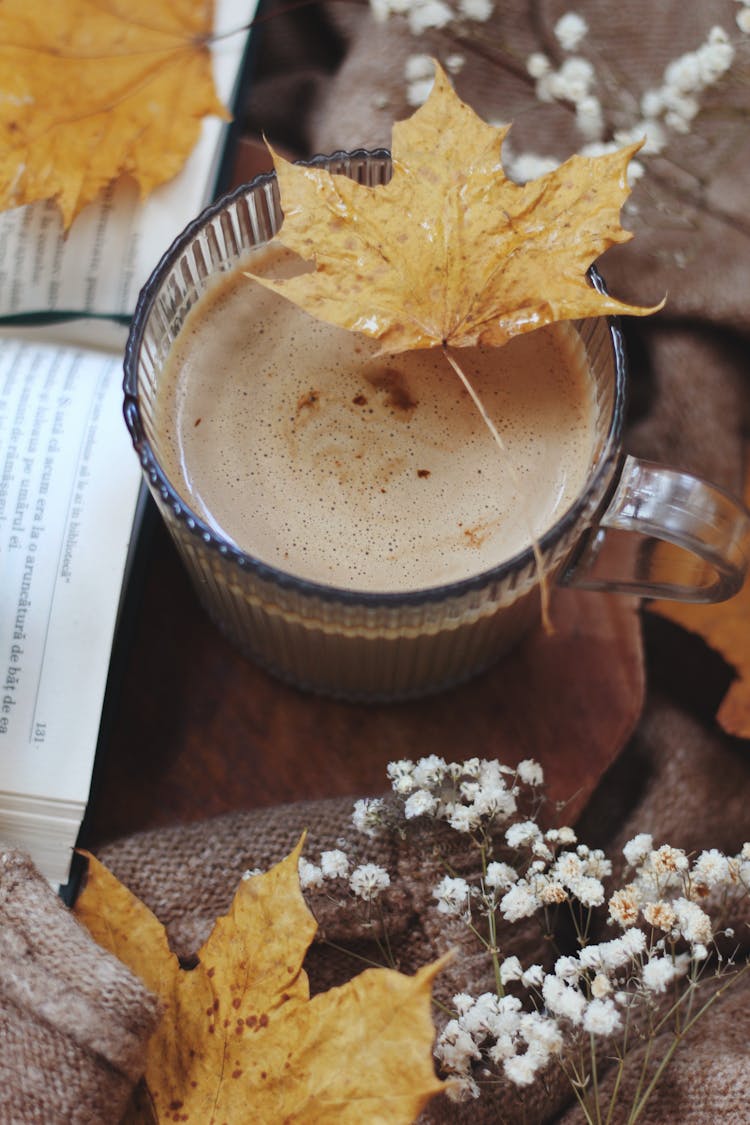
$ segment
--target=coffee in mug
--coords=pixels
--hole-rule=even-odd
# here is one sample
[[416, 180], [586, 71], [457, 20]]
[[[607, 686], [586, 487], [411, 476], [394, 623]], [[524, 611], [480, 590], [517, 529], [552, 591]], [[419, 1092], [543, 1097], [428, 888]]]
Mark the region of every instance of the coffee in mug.
[[300, 308], [247, 277], [246, 269], [280, 275], [292, 256], [269, 247], [223, 276], [191, 309], [166, 361], [156, 403], [156, 427], [165, 436], [163, 469], [181, 497], [218, 535], [242, 552], [304, 580], [359, 592], [406, 592], [471, 578], [527, 549], [533, 536], [537, 541], [571, 505], [584, 486], [595, 455], [595, 388], [580, 337], [569, 323], [557, 323], [513, 339], [504, 348], [461, 348], [454, 352], [502, 437], [502, 451], [441, 351], [434, 349], [379, 355], [376, 342], [314, 319]]

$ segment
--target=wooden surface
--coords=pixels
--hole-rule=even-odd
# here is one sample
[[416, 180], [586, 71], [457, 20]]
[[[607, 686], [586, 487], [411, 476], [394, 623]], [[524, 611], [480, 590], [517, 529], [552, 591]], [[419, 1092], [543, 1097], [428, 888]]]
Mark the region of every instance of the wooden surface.
[[170, 540], [158, 520], [148, 552], [140, 602], [131, 609], [133, 629], [108, 746], [99, 766], [87, 834], [91, 847], [134, 831], [231, 811], [326, 796], [376, 794], [386, 790], [385, 765], [393, 759], [437, 753], [453, 761], [469, 756], [496, 757], [510, 764], [531, 756], [543, 763], [553, 799], [570, 803], [563, 818], [571, 821], [632, 730], [643, 703], [643, 670], [639, 622], [633, 602], [604, 595], [557, 590], [553, 603], [554, 637], [538, 630], [489, 672], [461, 688], [417, 702], [384, 705], [348, 704], [302, 693], [279, 682], [240, 656], [222, 637], [201, 610]]

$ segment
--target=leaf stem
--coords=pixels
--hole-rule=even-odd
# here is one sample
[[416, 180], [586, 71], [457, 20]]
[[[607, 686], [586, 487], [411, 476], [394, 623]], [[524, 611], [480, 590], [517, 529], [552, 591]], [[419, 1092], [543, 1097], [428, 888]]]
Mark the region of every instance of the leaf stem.
[[[502, 454], [507, 458], [507, 449], [496, 426], [466, 374], [445, 345], [442, 348], [443, 354], [470, 396], [482, 419]], [[546, 578], [540, 545], [534, 533], [525, 510], [524, 517], [531, 540], [531, 546], [539, 579], [542, 623], [546, 633], [551, 634], [553, 630], [549, 613], [549, 585]], [[518, 477], [510, 460], [508, 460], [508, 470], [515, 486], [519, 488]]]

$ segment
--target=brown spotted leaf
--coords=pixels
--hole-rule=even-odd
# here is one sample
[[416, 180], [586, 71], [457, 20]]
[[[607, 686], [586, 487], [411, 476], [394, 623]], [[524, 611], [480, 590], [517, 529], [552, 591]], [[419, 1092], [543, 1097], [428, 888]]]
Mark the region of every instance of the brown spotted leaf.
[[619, 225], [619, 213], [628, 194], [627, 165], [638, 144], [597, 158], [574, 156], [554, 171], [522, 186], [507, 179], [501, 164], [501, 145], [508, 130], [487, 125], [456, 95], [438, 66], [429, 100], [408, 119], [394, 126], [392, 141], [393, 174], [388, 184], [369, 187], [320, 168], [291, 164], [274, 153], [284, 215], [279, 241], [315, 265], [313, 270], [287, 280], [263, 281], [320, 319], [380, 339], [383, 352], [438, 346], [502, 345], [511, 337], [553, 321], [615, 313], [645, 314], [655, 310], [632, 307], [594, 290], [586, 279], [587, 268], [607, 248], [632, 236]]
[[220, 918], [199, 953], [196, 967], [184, 970], [169, 949], [164, 928], [145, 906], [91, 856], [86, 884], [74, 909], [96, 940], [131, 968], [163, 1002], [165, 1015], [150, 1042], [145, 1079], [147, 1090], [129, 1121], [186, 1122], [203, 1125], [215, 1122], [304, 1125], [368, 1125], [375, 1120], [385, 1125], [411, 1122], [443, 1084], [435, 1077], [432, 1060], [431, 984], [439, 965], [428, 966], [411, 977], [386, 969], [368, 970], [343, 986], [311, 998], [302, 962], [317, 926], [300, 893], [297, 868], [301, 847], [265, 874], [242, 880], [228, 914]]
[[203, 115], [229, 116], [215, 93], [208, 42], [213, 23], [213, 0], [110, 0], [105, 4], [89, 0], [55, 0], [51, 3], [5, 0], [0, 5], [0, 210], [50, 198], [58, 203], [67, 228], [77, 213], [105, 187], [125, 172], [135, 179], [144, 195], [177, 174], [197, 141]]

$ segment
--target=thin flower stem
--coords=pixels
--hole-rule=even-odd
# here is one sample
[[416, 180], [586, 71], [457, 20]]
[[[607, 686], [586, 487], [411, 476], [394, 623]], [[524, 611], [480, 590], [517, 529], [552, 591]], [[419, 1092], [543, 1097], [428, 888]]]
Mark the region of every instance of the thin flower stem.
[[323, 943], [333, 950], [345, 954], [355, 960], [369, 967], [384, 969], [383, 963], [358, 953], [351, 949], [341, 945], [328, 939], [324, 939]]
[[467, 924], [469, 930], [489, 953], [491, 951], [491, 947], [488, 938], [483, 935], [470, 919]]
[[[624, 1072], [624, 1059], [621, 1055], [618, 1060], [617, 1072], [609, 1104], [607, 1115], [605, 1119], [604, 1125], [611, 1125], [612, 1116], [616, 1107], [619, 1090]], [[623, 1050], [624, 1057], [625, 1051]]]
[[450, 1019], [456, 1016], [455, 1010], [450, 1007], [445, 1003], [436, 998], [434, 993], [431, 998], [431, 1002], [433, 1007], [444, 1014]]
[[[699, 986], [699, 982], [693, 982], [687, 994], [683, 992], [679, 994], [674, 1002], [662, 1017], [652, 1025], [652, 1034], [656, 1035], [668, 1024], [673, 1017], [677, 1018], [681, 1008], [688, 999], [692, 1011], [693, 994]], [[749, 963], [742, 968], [736, 971], [732, 976], [719, 990], [721, 994], [730, 986], [735, 979], [748, 970]], [[682, 1034], [686, 1033], [705, 1009], [705, 1005], [693, 1016], [689, 1016], [688, 1021], [681, 1030]], [[711, 1003], [711, 999], [705, 1003]]]
[[580, 1073], [575, 1063], [571, 1063], [572, 1077], [568, 1075], [569, 1081], [579, 1105], [586, 1119], [587, 1125], [595, 1125], [590, 1113], [588, 1105], [588, 1100], [582, 1092], [585, 1089], [586, 1081], [582, 1074], [583, 1066]]
[[635, 1119], [632, 1115], [637, 1106], [646, 1076], [651, 1054], [651, 1050], [655, 1040], [653, 1034], [647, 1038], [644, 1052], [644, 1056], [641, 1067], [634, 1097], [627, 1123], [627, 1125], [631, 1125]]
[[397, 966], [392, 950], [386, 922], [383, 910], [382, 903], [378, 899], [378, 910], [383, 932], [383, 942], [378, 941], [378, 947], [383, 950], [386, 960], [387, 965], [394, 970]]
[[565, 901], [568, 908], [578, 941], [581, 946], [585, 946], [588, 942], [588, 938], [591, 921], [591, 911], [589, 910], [586, 915], [586, 923], [582, 925], [580, 911], [576, 909], [575, 899], [568, 897]]
[[[445, 345], [442, 350], [446, 359], [457, 375], [470, 396], [482, 419], [502, 454], [507, 458], [507, 449], [495, 425], [467, 376]], [[551, 634], [553, 630], [549, 614], [549, 585], [546, 578], [540, 545], [524, 511], [524, 515], [531, 540], [531, 546], [539, 579], [542, 623], [546, 633]], [[507, 466], [515, 487], [520, 485], [512, 464], [509, 460]]]
[[598, 1071], [595, 1037], [593, 1033], [589, 1034], [589, 1046], [591, 1065], [592, 1087], [596, 1125], [602, 1125], [601, 1118], [601, 1110], [599, 1094]]
[[640, 1095], [646, 1062], [650, 1053], [651, 1039], [649, 1042], [639, 1084], [634, 1102], [627, 1120], [627, 1125], [634, 1125], [641, 1114], [652, 1092], [672, 1058], [681, 1040], [682, 1036], [676, 1036], [673, 1040], [655, 1072], [644, 1093]]
[[707, 1010], [738, 980], [750, 970], [750, 960], [744, 966], [735, 973], [718, 988], [711, 995], [692, 1017], [688, 1021], [684, 1026], [682, 1032], [682, 1038], [686, 1035]]
[[627, 1057], [629, 1036], [632, 1028], [630, 1016], [630, 1011], [628, 1010], [622, 1039], [618, 1047], [618, 1063], [617, 1072], [610, 1100], [609, 1109], [605, 1121], [605, 1125], [611, 1125], [612, 1117], [616, 1107], [621, 1083], [624, 1074], [625, 1064], [625, 1058]]
[[682, 1030], [682, 1026], [689, 1023], [695, 1000], [695, 996], [698, 986], [698, 980], [693, 978], [689, 983], [686, 995], [683, 995], [684, 1005], [688, 1011], [683, 1012], [683, 1005], [677, 1004], [676, 1021], [677, 1030]]
[[[717, 989], [684, 1025], [681, 1031], [675, 1034], [671, 1043], [644, 1092], [640, 1095], [640, 1083], [633, 1106], [627, 1121], [627, 1125], [634, 1125], [642, 1113], [652, 1092], [660, 1080], [678, 1047], [695, 1024], [738, 978], [745, 974], [750, 968], [750, 961], [731, 979]], [[653, 1041], [649, 1039], [649, 1048]]]
[[495, 983], [496, 992], [499, 997], [503, 997], [505, 993], [501, 977], [500, 968], [499, 951], [497, 945], [497, 936], [496, 919], [494, 910], [490, 910], [487, 915], [490, 947]]
[[[500, 969], [499, 950], [497, 944], [497, 927], [495, 909], [488, 909], [487, 916], [489, 947], [492, 961], [496, 993], [499, 997], [503, 997], [505, 992], [501, 977]], [[485, 844], [480, 844], [480, 855], [482, 867], [482, 874], [483, 886], [487, 873], [487, 849]]]

